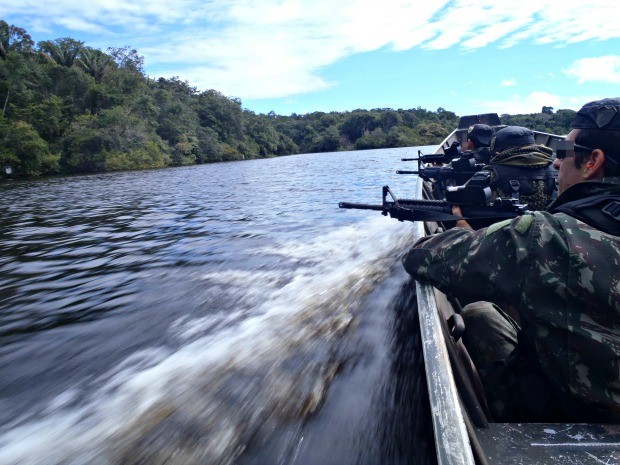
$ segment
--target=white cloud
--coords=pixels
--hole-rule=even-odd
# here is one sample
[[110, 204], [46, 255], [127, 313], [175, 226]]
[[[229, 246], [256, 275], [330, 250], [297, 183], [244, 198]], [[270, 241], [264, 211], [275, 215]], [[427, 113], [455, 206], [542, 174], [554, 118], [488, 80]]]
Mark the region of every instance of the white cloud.
[[620, 56], [616, 55], [608, 55], [606, 56], [580, 59], [575, 61], [567, 68], [563, 70], [565, 74], [576, 77], [579, 84], [587, 82], [604, 82], [620, 84]]
[[541, 112], [543, 106], [550, 106], [556, 109], [579, 109], [584, 102], [576, 103], [560, 96], [544, 92], [535, 91], [524, 96], [517, 94], [513, 95], [505, 100], [482, 101], [479, 105], [478, 112], [484, 113], [488, 112], [492, 112], [512, 114], [524, 114], [537, 113]]
[[154, 46], [137, 46], [154, 68], [175, 63], [195, 63], [195, 67], [184, 67], [182, 74], [198, 87], [222, 89], [226, 94], [247, 98], [279, 97], [322, 89], [331, 85], [318, 75], [321, 68], [353, 54], [374, 50], [391, 44], [394, 49], [410, 48], [431, 35], [432, 31], [420, 34], [419, 29], [425, 25], [441, 3], [431, 7], [415, 6], [408, 1], [394, 0], [383, 3], [374, 1], [320, 0], [308, 5], [298, 2], [282, 2], [268, 6], [249, 1], [236, 1], [229, 10], [220, 10], [221, 28], [211, 30], [207, 27], [191, 26], [184, 32]]
[[492, 112], [500, 114], [511, 114], [509, 115], [540, 113], [543, 106], [549, 106], [553, 107], [555, 111], [562, 109], [570, 109], [576, 111], [580, 109], [585, 103], [608, 97], [610, 95], [604, 95], [582, 94], [577, 96], [559, 95], [538, 91], [534, 91], [528, 94], [513, 94], [504, 99], [484, 100], [477, 101], [469, 105], [462, 114], [479, 114]]
[[[42, 2], [38, 0], [0, 0], [3, 17], [24, 19], [17, 24], [32, 32], [46, 32], [58, 24], [71, 31], [87, 31], [93, 34], [87, 45], [103, 48], [130, 44], [144, 56], [147, 72], [154, 76], [181, 76], [200, 89], [214, 88], [243, 99], [288, 96], [329, 87], [330, 83], [320, 76], [322, 68], [354, 54], [387, 47], [398, 51], [420, 46], [431, 50], [458, 47], [464, 51], [488, 46], [509, 47], [525, 40], [562, 46], [578, 41], [620, 38], [620, 21], [609, 21], [618, 17], [617, 0], [592, 0], [585, 4], [580, 0], [524, 0], [518, 4], [488, 0], [438, 0], [431, 2], [400, 0], [262, 0], [106, 0]], [[570, 71], [581, 79], [585, 74], [574, 64]], [[612, 67], [616, 76], [618, 67]]]
[[60, 25], [70, 30], [75, 31], [104, 34], [108, 32], [105, 27], [99, 25], [91, 21], [85, 20], [80, 18], [72, 17], [66, 18], [61, 18], [56, 22]]
[[515, 79], [504, 79], [501, 84], [502, 87], [511, 87], [516, 85], [517, 83]]

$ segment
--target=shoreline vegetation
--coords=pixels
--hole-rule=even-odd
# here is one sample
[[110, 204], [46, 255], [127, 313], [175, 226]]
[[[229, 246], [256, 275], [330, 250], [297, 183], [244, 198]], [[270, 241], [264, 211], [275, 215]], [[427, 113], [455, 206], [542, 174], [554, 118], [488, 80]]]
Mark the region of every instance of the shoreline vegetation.
[[[78, 174], [166, 167], [281, 156], [293, 154], [430, 145], [437, 144], [458, 125], [459, 116], [441, 107], [436, 110], [384, 108], [341, 112], [317, 112], [300, 115], [257, 114], [244, 108], [240, 99], [226, 96], [216, 90], [199, 91], [179, 77], [154, 79], [146, 76], [143, 69], [144, 59], [131, 47], [109, 48], [104, 52], [70, 38], [61, 38], [34, 43], [27, 31], [0, 19], [0, 177], [29, 178], [59, 174]], [[568, 133], [574, 111], [544, 108], [542, 113], [526, 115], [501, 115], [502, 124], [520, 125], [547, 132], [561, 134]]]

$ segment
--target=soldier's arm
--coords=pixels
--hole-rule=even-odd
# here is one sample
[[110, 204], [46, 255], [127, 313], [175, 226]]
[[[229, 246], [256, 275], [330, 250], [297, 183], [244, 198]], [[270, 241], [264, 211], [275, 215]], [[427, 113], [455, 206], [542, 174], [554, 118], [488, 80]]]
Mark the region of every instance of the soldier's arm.
[[530, 214], [518, 218], [507, 220], [477, 231], [461, 228], [454, 228], [443, 233], [422, 239], [402, 258], [405, 269], [415, 278], [430, 283], [445, 293], [453, 292], [457, 296], [467, 300], [494, 299], [505, 302], [517, 299], [521, 288], [520, 281], [525, 276], [528, 263], [529, 248], [534, 231], [535, 217]]

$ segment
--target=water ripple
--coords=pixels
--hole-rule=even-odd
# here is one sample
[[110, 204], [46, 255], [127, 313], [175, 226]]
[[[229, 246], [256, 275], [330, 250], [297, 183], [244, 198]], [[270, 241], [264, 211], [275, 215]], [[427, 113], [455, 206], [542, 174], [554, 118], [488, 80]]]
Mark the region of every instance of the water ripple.
[[338, 348], [341, 338], [355, 327], [355, 312], [361, 301], [390, 271], [411, 239], [410, 228], [371, 212], [343, 211], [336, 206], [341, 201], [380, 203], [380, 185], [387, 183], [404, 198], [413, 190], [412, 179], [395, 175], [406, 149], [308, 155], [161, 170], [108, 174], [0, 184], [0, 462], [4, 464], [56, 464], [185, 463], [231, 463], [256, 435], [269, 434], [277, 423], [305, 417], [320, 408], [330, 382], [347, 359]]

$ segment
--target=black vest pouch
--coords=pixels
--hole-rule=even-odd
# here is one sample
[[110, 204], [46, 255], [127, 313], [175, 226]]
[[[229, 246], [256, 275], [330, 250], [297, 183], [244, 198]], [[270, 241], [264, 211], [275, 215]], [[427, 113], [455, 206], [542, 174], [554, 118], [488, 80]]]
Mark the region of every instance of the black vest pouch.
[[487, 168], [495, 173], [495, 180], [491, 185], [491, 189], [499, 189], [508, 194], [514, 191], [513, 187], [518, 181], [518, 195], [531, 195], [535, 192], [534, 181], [545, 181], [545, 194], [552, 195], [554, 191], [557, 177], [557, 171], [550, 165], [540, 168], [530, 168], [497, 164], [499, 165], [492, 165]]

